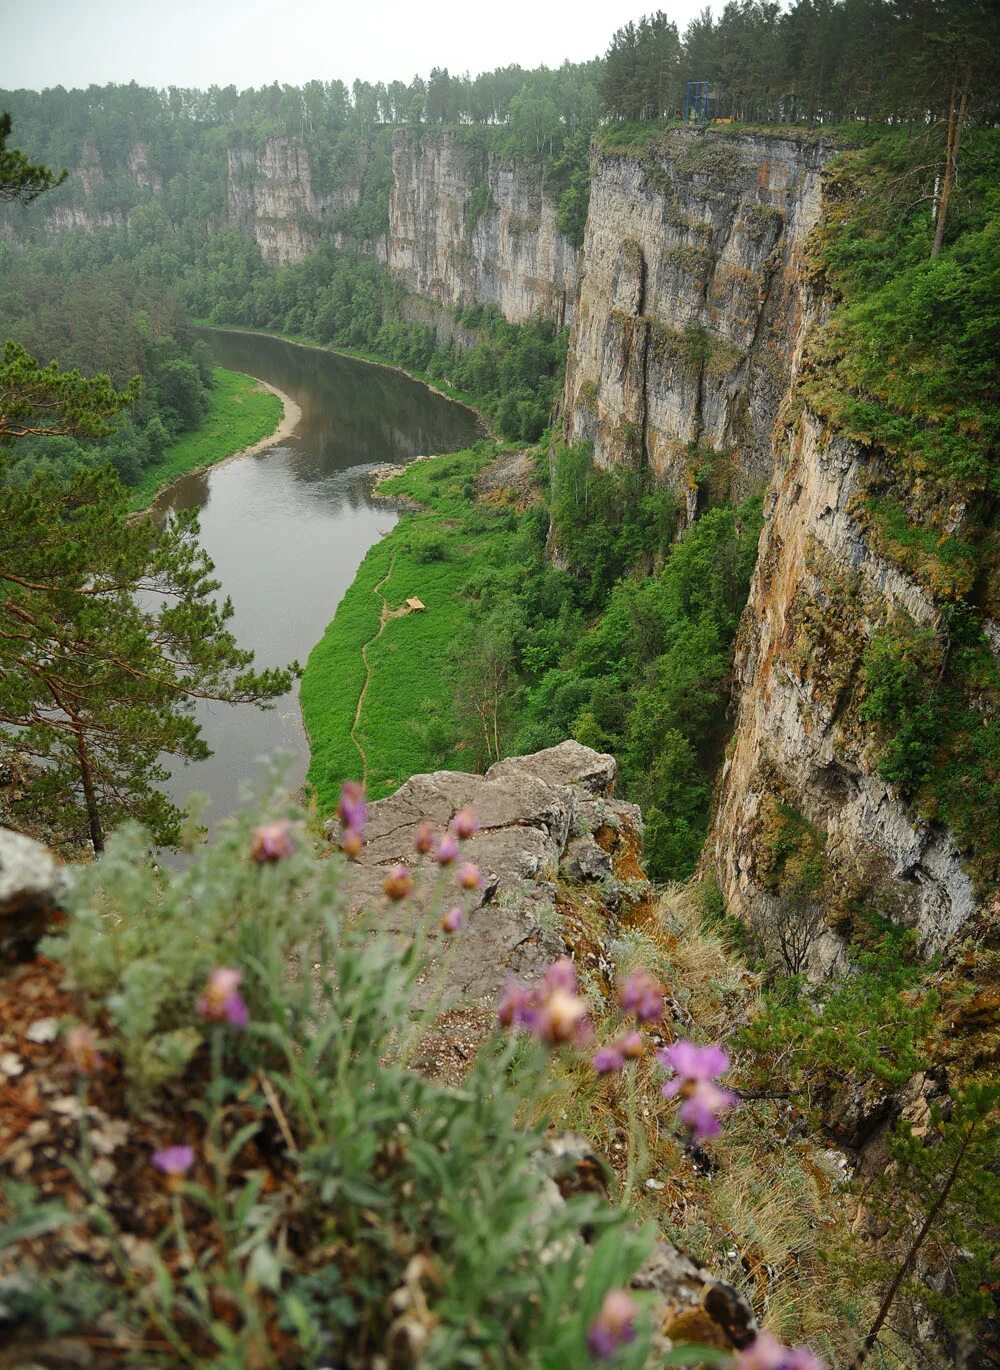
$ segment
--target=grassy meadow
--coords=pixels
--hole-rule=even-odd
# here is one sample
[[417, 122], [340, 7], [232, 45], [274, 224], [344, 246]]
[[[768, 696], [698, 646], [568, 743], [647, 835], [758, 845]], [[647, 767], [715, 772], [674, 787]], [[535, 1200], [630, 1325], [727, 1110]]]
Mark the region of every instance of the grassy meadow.
[[[509, 508], [475, 501], [472, 481], [497, 453], [493, 445], [481, 444], [474, 449], [417, 462], [379, 486], [385, 494], [402, 495], [421, 504], [423, 512], [405, 512], [393, 532], [371, 548], [324, 635], [311, 654], [301, 685], [301, 704], [312, 752], [307, 782], [322, 817], [333, 811], [343, 779], [361, 777], [362, 757], [350, 734], [366, 675], [361, 649], [365, 644], [371, 673], [356, 734], [367, 758], [366, 784], [370, 798], [382, 798], [413, 774], [434, 769], [462, 769], [468, 764], [449, 742], [455, 731], [448, 653], [468, 625], [468, 606], [461, 593], [468, 579], [480, 567], [500, 558], [513, 521]], [[400, 609], [411, 595], [423, 600], [427, 610], [388, 618], [380, 635], [383, 598], [389, 611]]]

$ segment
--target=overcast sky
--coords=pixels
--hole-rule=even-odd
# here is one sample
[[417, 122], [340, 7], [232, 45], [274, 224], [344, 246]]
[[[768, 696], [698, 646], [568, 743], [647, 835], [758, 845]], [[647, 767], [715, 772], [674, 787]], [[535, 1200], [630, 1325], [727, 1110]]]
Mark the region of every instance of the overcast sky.
[[167, 0], [0, 0], [0, 87], [41, 89], [60, 84], [68, 88], [113, 82], [198, 87], [233, 84], [241, 88], [279, 82], [299, 85], [311, 79], [409, 80], [416, 73], [426, 76], [433, 65], [447, 67], [452, 73], [477, 72], [508, 64], [558, 66], [565, 58], [579, 62], [604, 53], [613, 32], [624, 23], [662, 6], [681, 29], [708, 0], [609, 0], [427, 0]]

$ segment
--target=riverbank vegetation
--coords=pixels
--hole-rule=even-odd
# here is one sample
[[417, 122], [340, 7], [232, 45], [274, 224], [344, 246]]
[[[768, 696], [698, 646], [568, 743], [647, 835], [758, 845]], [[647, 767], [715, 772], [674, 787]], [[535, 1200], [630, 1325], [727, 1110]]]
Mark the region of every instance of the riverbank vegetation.
[[278, 395], [266, 389], [253, 377], [213, 366], [208, 410], [198, 428], [168, 445], [159, 460], [145, 469], [129, 490], [132, 507], [137, 510], [146, 507], [158, 492], [186, 473], [207, 468], [269, 437], [281, 423], [283, 403]]
[[[305, 671], [301, 699], [313, 757], [308, 779], [321, 814], [329, 813], [343, 780], [357, 774], [363, 754], [369, 791], [381, 797], [415, 772], [440, 768], [481, 769], [504, 755], [532, 752], [570, 736], [618, 757], [623, 794], [644, 806], [648, 869], [659, 878], [683, 878], [693, 870], [707, 827], [712, 780], [725, 738], [731, 646], [749, 584], [760, 526], [759, 501], [710, 510], [675, 542], [676, 510], [670, 495], [636, 472], [607, 473], [593, 467], [587, 447], [556, 450], [551, 502], [546, 495], [548, 461], [542, 451], [502, 456], [485, 444], [472, 451], [420, 462], [381, 485], [385, 494], [418, 502], [422, 511], [405, 513], [394, 531], [372, 548]], [[426, 611], [385, 618], [413, 595], [426, 604]], [[552, 564], [547, 549], [551, 516], [553, 543], [564, 570]], [[367, 679], [363, 705], [354, 728], [359, 697]]]

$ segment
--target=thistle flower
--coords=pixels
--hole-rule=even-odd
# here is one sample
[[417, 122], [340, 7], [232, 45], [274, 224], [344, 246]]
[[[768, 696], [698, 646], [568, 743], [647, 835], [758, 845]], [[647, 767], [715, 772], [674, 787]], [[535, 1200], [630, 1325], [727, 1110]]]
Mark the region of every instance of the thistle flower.
[[411, 892], [413, 885], [412, 875], [406, 865], [398, 865], [392, 869], [382, 885], [385, 893], [392, 901], [401, 901]]
[[717, 1045], [700, 1047], [686, 1040], [680, 1040], [656, 1054], [660, 1063], [677, 1074], [663, 1086], [662, 1093], [668, 1098], [679, 1096], [682, 1101], [678, 1116], [691, 1130], [695, 1141], [699, 1142], [718, 1135], [721, 1130], [720, 1116], [738, 1103], [736, 1096], [715, 1084], [715, 1079], [729, 1068], [730, 1062], [725, 1052]]
[[618, 1044], [624, 1057], [628, 1059], [640, 1059], [645, 1052], [645, 1042], [640, 1032], [632, 1031], [620, 1040]]
[[73, 1027], [66, 1033], [65, 1046], [67, 1055], [74, 1070], [81, 1076], [88, 1076], [98, 1072], [104, 1067], [104, 1058], [97, 1048], [98, 1040], [96, 1033], [90, 1026], [81, 1024]]
[[435, 841], [435, 829], [429, 821], [422, 821], [417, 825], [414, 836], [414, 849], [419, 854], [428, 854], [434, 849]]
[[530, 1028], [534, 1021], [535, 1012], [533, 1004], [533, 994], [525, 985], [509, 979], [502, 993], [497, 1014], [499, 1025], [506, 1027], [521, 1027]]
[[459, 845], [457, 840], [451, 833], [446, 833], [440, 838], [434, 853], [434, 858], [440, 865], [448, 865], [455, 861], [459, 854]]
[[663, 987], [649, 972], [642, 968], [637, 968], [625, 979], [620, 979], [618, 983], [620, 1004], [625, 1013], [632, 1013], [639, 1022], [654, 1022], [662, 1019], [664, 1008], [664, 998]]
[[569, 958], [560, 958], [548, 968], [536, 986], [530, 989], [514, 981], [509, 981], [503, 993], [498, 1010], [498, 1021], [504, 1026], [525, 1028], [541, 1041], [551, 1045], [569, 1041], [582, 1048], [590, 1042], [592, 1031], [587, 1016], [587, 1002], [578, 994], [575, 970]]
[[478, 830], [479, 824], [471, 807], [465, 806], [456, 812], [451, 821], [451, 830], [459, 840], [465, 840], [473, 837]]
[[597, 1074], [606, 1074], [617, 1073], [623, 1069], [625, 1060], [624, 1056], [618, 1045], [614, 1043], [609, 1045], [599, 1048], [592, 1058], [592, 1066]]
[[571, 958], [563, 956], [559, 958], [550, 965], [543, 974], [541, 985], [544, 991], [550, 992], [561, 988], [574, 995], [578, 992], [578, 984], [575, 966]]
[[151, 1159], [152, 1165], [169, 1179], [176, 1181], [183, 1177], [190, 1169], [194, 1162], [194, 1150], [188, 1145], [173, 1145], [153, 1153]]
[[826, 1370], [825, 1364], [804, 1347], [788, 1348], [769, 1332], [761, 1332], [751, 1344], [742, 1351], [734, 1363], [734, 1370]]
[[272, 823], [259, 826], [255, 829], [250, 851], [251, 858], [260, 864], [273, 863], [291, 856], [295, 849], [291, 836], [291, 822], [285, 818]]
[[604, 1299], [600, 1311], [588, 1330], [587, 1341], [591, 1354], [600, 1359], [608, 1359], [621, 1347], [633, 1341], [636, 1335], [635, 1320], [638, 1314], [638, 1306], [625, 1289], [610, 1289]]
[[351, 829], [360, 835], [363, 831], [367, 820], [367, 806], [365, 802], [363, 785], [355, 781], [345, 781], [342, 787], [337, 809], [337, 815], [343, 827]]
[[363, 849], [364, 843], [360, 832], [353, 828], [349, 827], [343, 830], [341, 838], [341, 850], [351, 859], [358, 857]]
[[457, 868], [456, 878], [460, 886], [464, 889], [472, 891], [481, 889], [483, 882], [481, 874], [477, 866], [470, 862], [466, 862]]
[[440, 926], [443, 931], [450, 934], [459, 930], [465, 924], [465, 917], [461, 907], [455, 906], [446, 911], [440, 921]]
[[237, 990], [243, 979], [241, 970], [231, 967], [217, 967], [210, 974], [205, 989], [197, 1002], [197, 1011], [202, 1018], [211, 1023], [224, 1023], [241, 1029], [247, 1027], [249, 1020], [248, 1008]]

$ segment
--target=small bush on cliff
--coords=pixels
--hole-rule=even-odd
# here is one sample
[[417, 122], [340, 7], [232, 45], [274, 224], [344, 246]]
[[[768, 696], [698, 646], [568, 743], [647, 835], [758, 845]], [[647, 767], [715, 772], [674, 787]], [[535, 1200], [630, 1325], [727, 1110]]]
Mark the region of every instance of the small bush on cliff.
[[[292, 808], [257, 830], [244, 816], [178, 874], [154, 871], [138, 830], [117, 832], [102, 862], [78, 872], [67, 925], [47, 949], [66, 969], [41, 962], [34, 983], [57, 1015], [84, 1017], [66, 1040], [66, 1080], [79, 1080], [62, 1113], [65, 1157], [26, 1150], [31, 1180], [49, 1186], [54, 1165], [71, 1210], [55, 1215], [24, 1207], [12, 1241], [64, 1224], [4, 1278], [0, 1318], [15, 1317], [20, 1332], [91, 1331], [83, 1288], [90, 1267], [121, 1297], [102, 1301], [102, 1335], [119, 1339], [127, 1361], [226, 1367], [375, 1363], [386, 1351], [433, 1368], [490, 1363], [553, 1368], [588, 1363], [588, 1340], [608, 1290], [627, 1283], [649, 1241], [594, 1194], [552, 1202], [554, 1157], [543, 1148], [540, 1129], [518, 1126], [516, 1112], [537, 1083], [545, 1052], [521, 1039], [486, 1046], [460, 1088], [448, 1088], [405, 1068], [421, 1024], [410, 1016], [414, 990], [425, 970], [426, 926], [405, 943], [377, 936], [371, 919], [346, 915], [340, 860], [314, 861], [300, 814]], [[622, 1341], [615, 1365], [639, 1367], [649, 1346], [641, 1325]], [[81, 1273], [79, 1296], [65, 1297], [66, 1264]], [[508, 1089], [505, 1075], [516, 1053], [519, 1086]], [[123, 1109], [122, 1089], [142, 1103]], [[355, 802], [350, 823], [364, 823]], [[73, 994], [59, 987], [68, 971]]]

